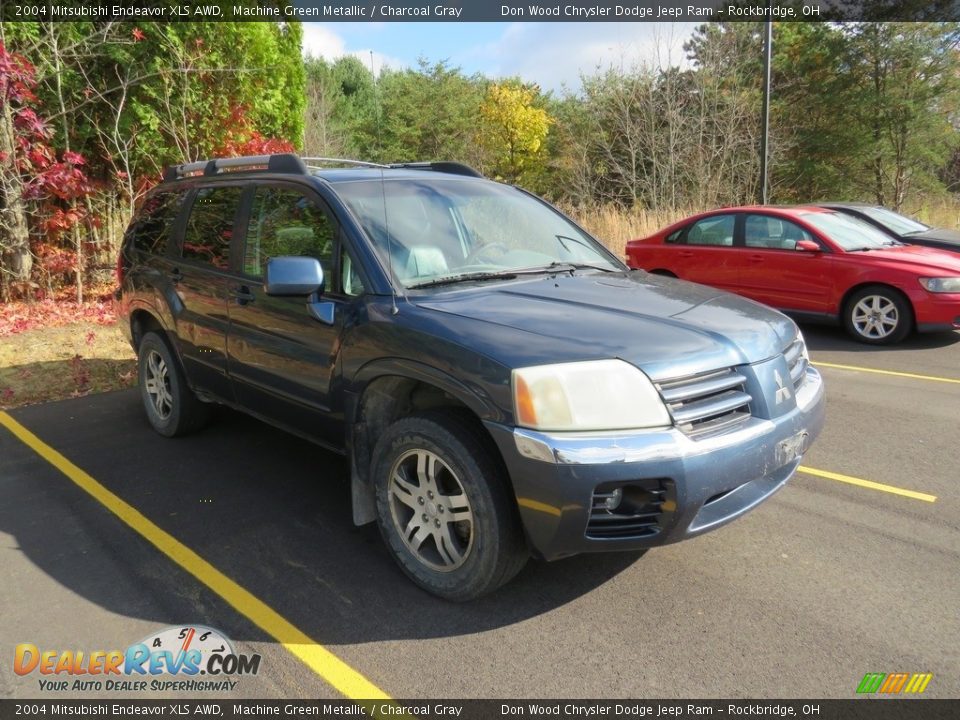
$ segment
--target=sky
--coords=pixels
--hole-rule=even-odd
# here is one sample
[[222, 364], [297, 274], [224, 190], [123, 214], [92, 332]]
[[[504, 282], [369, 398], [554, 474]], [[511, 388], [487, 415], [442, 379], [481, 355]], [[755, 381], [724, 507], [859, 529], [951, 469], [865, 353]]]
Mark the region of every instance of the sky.
[[493, 78], [519, 76], [525, 81], [537, 83], [545, 91], [578, 90], [581, 73], [589, 75], [612, 66], [629, 68], [639, 64], [679, 65], [684, 63], [683, 44], [698, 23], [404, 23], [369, 22], [365, 23], [304, 23], [304, 53], [331, 59], [352, 54], [369, 64], [371, 51], [376, 72], [384, 65], [397, 69], [416, 66], [418, 58], [426, 58], [431, 64], [445, 59], [451, 67], [459, 67], [468, 75], [477, 72]]

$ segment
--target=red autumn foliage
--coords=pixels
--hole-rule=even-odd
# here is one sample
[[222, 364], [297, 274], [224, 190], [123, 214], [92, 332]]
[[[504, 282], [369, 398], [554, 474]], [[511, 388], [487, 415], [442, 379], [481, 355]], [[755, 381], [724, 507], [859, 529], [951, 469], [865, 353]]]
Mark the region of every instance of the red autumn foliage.
[[112, 325], [117, 321], [113, 300], [98, 300], [79, 304], [75, 302], [48, 299], [35, 302], [13, 302], [0, 306], [0, 337], [6, 337], [42, 327], [58, 327], [80, 322], [91, 322], [103, 325]]
[[34, 92], [36, 84], [35, 69], [23, 56], [9, 52], [0, 41], [0, 103], [8, 103], [12, 111], [16, 140], [14, 157], [0, 157], [0, 163], [4, 164], [3, 172], [20, 174], [23, 184], [23, 199], [28, 203], [31, 234], [34, 239], [32, 249], [39, 259], [38, 272], [49, 275], [63, 275], [69, 268], [64, 266], [75, 258], [73, 254], [55, 246], [62, 234], [87, 219], [85, 208], [78, 202], [94, 190], [84, 171], [85, 159], [78, 153], [66, 151], [59, 155], [49, 144], [55, 133], [36, 108], [38, 100]]

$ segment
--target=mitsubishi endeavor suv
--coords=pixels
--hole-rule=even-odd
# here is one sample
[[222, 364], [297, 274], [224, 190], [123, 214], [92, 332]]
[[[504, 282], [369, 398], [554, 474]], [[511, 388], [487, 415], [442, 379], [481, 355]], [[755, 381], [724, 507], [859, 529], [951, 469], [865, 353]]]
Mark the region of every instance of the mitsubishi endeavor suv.
[[355, 524], [377, 523], [389, 552], [409, 578], [430, 592], [451, 600], [470, 600], [500, 587], [520, 570], [530, 555], [549, 561], [587, 551], [640, 550], [693, 537], [721, 526], [761, 503], [788, 482], [824, 422], [824, 390], [797, 326], [788, 317], [742, 297], [629, 268], [565, 215], [522, 189], [491, 181], [457, 163], [393, 164], [275, 155], [205, 161], [169, 168], [141, 205], [125, 236], [118, 262], [120, 321], [138, 356], [139, 387], [148, 422], [167, 438], [200, 429], [215, 403], [236, 408], [347, 457]]

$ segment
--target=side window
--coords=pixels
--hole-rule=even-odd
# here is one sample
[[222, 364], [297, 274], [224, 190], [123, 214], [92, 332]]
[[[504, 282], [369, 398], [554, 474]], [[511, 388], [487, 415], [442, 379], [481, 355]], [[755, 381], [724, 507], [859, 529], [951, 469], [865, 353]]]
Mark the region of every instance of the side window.
[[716, 215], [701, 219], [691, 226], [686, 237], [686, 244], [695, 245], [724, 246], [729, 247], [733, 245], [733, 240], [735, 224], [735, 215]]
[[184, 191], [167, 191], [156, 193], [147, 197], [137, 213], [128, 231], [128, 237], [134, 249], [148, 254], [163, 255], [166, 251], [172, 228], [180, 208], [184, 195]]
[[267, 261], [272, 257], [287, 256], [308, 256], [317, 258], [323, 267], [325, 288], [330, 290], [332, 283], [330, 276], [333, 268], [336, 244], [336, 226], [319, 206], [299, 191], [287, 188], [262, 187], [257, 189], [254, 199], [247, 232], [243, 269], [245, 274], [255, 277], [263, 277]]
[[243, 191], [242, 187], [235, 186], [202, 188], [196, 194], [185, 231], [182, 250], [183, 259], [206, 263], [220, 269], [229, 269], [229, 250], [233, 232], [235, 217]]
[[675, 231], [665, 238], [665, 243], [675, 244], [679, 241], [681, 236], [683, 232], [683, 228]]
[[359, 273], [351, 257], [345, 249], [341, 249], [340, 257], [341, 279], [342, 292], [346, 295], [351, 296], [357, 296], [361, 295], [366, 291]]
[[745, 222], [745, 245], [751, 248], [795, 250], [798, 240], [812, 240], [812, 236], [797, 225], [790, 221], [775, 217], [763, 215], [747, 215]]

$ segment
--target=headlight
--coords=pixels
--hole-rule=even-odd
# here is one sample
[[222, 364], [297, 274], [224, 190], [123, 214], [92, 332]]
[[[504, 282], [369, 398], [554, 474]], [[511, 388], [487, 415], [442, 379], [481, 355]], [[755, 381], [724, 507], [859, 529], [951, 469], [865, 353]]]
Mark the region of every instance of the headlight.
[[960, 293], [960, 277], [943, 277], [939, 278], [920, 278], [919, 281], [922, 286], [930, 292], [935, 293]]
[[556, 431], [591, 431], [662, 427], [671, 425], [670, 416], [656, 389], [646, 375], [634, 366], [621, 360], [611, 359], [537, 366], [513, 370], [512, 378], [515, 414], [518, 425], [534, 429]]

